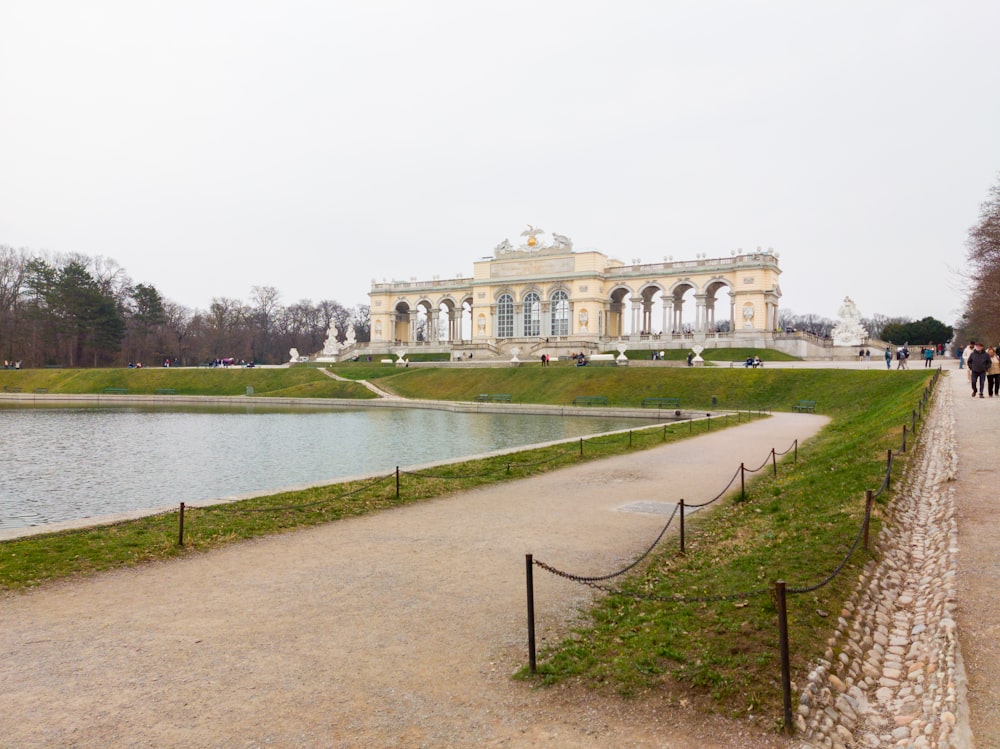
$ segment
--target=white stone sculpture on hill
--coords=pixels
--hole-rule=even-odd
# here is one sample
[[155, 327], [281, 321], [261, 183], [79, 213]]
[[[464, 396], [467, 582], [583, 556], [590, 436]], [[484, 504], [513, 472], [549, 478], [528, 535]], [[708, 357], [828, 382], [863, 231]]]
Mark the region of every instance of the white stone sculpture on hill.
[[860, 324], [861, 317], [853, 300], [849, 297], [845, 297], [842, 305], [839, 310], [839, 320], [834, 326], [832, 332], [834, 346], [860, 346], [864, 340], [868, 338], [868, 333]]

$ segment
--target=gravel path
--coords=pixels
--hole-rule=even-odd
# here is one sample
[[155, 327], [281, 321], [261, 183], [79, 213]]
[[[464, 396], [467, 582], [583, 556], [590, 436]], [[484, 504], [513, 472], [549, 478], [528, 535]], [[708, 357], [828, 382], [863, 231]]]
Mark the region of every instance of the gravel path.
[[997, 431], [1000, 426], [1000, 397], [971, 399], [965, 371], [955, 369], [947, 379], [952, 386], [954, 428], [958, 454], [958, 469], [954, 486], [959, 545], [958, 604], [957, 612], [958, 634], [968, 680], [968, 699], [971, 727], [977, 749], [1000, 749], [1000, 594], [1000, 563], [996, 541], [1000, 520], [1000, 486], [997, 479]]
[[[55, 585], [2, 599], [0, 610], [0, 745], [16, 747], [643, 747], [745, 749], [786, 746], [781, 736], [760, 734], [740, 723], [703, 717], [653, 699], [626, 702], [573, 688], [535, 689], [509, 676], [526, 662], [524, 554], [588, 575], [610, 570], [644, 549], [662, 526], [679, 497], [695, 502], [716, 495], [742, 460], [751, 466], [816, 432], [826, 421], [820, 416], [776, 414], [771, 418], [663, 447], [394, 510], [158, 564]], [[537, 626], [541, 643], [564, 635], [576, 609], [588, 603], [588, 588], [536, 572]], [[640, 502], [646, 512], [627, 509]]]

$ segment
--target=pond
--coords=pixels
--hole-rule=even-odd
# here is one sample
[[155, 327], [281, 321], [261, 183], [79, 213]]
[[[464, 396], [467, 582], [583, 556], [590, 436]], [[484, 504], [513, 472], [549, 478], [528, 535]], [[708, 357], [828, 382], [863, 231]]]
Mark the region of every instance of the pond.
[[3, 448], [0, 452], [0, 529], [23, 527], [250, 494], [259, 494], [365, 475], [390, 474], [397, 468], [450, 460], [505, 449], [637, 426], [635, 419], [582, 416], [538, 416], [518, 414], [459, 413], [427, 409], [282, 410], [249, 405], [238, 408], [173, 409], [146, 407], [0, 407], [0, 426]]

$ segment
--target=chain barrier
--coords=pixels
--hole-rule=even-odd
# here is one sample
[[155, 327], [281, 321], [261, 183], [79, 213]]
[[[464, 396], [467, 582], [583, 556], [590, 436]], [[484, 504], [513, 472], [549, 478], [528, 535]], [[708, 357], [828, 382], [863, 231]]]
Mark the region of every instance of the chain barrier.
[[[531, 673], [536, 673], [534, 614], [534, 598], [531, 568], [535, 565], [551, 573], [611, 595], [643, 601], [684, 604], [725, 602], [759, 597], [773, 593], [770, 587], [730, 593], [699, 596], [645, 594], [641, 592], [625, 590], [600, 583], [625, 573], [649, 555], [661, 540], [681, 507], [700, 508], [712, 503], [725, 494], [738, 476], [747, 469], [742, 464], [724, 490], [713, 499], [699, 505], [684, 505], [683, 498], [652, 545], [631, 564], [619, 571], [605, 576], [586, 577], [570, 574], [542, 562], [533, 560], [532, 555], [526, 555], [528, 566], [529, 661]], [[817, 584], [803, 587], [788, 587], [784, 581], [777, 580], [773, 592], [778, 610], [778, 620], [782, 667], [782, 685], [784, 709], [784, 723], [786, 732], [792, 732], [792, 722], [790, 671], [790, 658], [788, 652], [787, 614], [785, 604], [785, 594], [806, 594], [814, 592], [829, 584], [843, 571], [863, 540], [866, 549], [874, 499], [889, 488], [893, 463], [893, 452], [889, 449], [886, 469], [881, 485], [876, 492], [867, 491], [863, 521], [850, 547], [834, 570]], [[770, 461], [776, 466], [776, 456], [786, 454], [797, 447], [797, 439], [789, 449], [779, 453], [773, 448], [768, 458], [754, 472], [761, 470]], [[929, 400], [941, 371], [939, 366], [924, 394], [924, 401]], [[906, 428], [904, 424], [902, 452], [905, 451]], [[916, 433], [916, 410], [913, 415], [913, 432]], [[924, 403], [922, 401], [920, 415], [922, 420]], [[681, 526], [683, 539], [683, 514], [681, 514]]]
[[[747, 468], [743, 467], [745, 471], [751, 473], [755, 473], [762, 470], [772, 459], [772, 457], [769, 453], [769, 455], [760, 466], [754, 469]], [[773, 454], [773, 447], [772, 452]]]
[[424, 471], [400, 471], [401, 475], [407, 475], [419, 478], [429, 478], [441, 480], [461, 480], [485, 477], [507, 472], [511, 469], [518, 468], [529, 468], [553, 462], [571, 455], [576, 455], [577, 451], [575, 449], [560, 452], [548, 458], [538, 461], [527, 463], [508, 463], [505, 467], [492, 471], [475, 474], [469, 474], [458, 476], [449, 476], [429, 473]]
[[611, 579], [622, 575], [632, 569], [647, 557], [662, 539], [678, 512], [679, 507], [675, 506], [674, 511], [651, 545], [629, 565], [615, 572], [606, 575], [589, 577], [572, 574], [558, 569], [538, 560], [534, 560], [534, 564], [547, 571], [558, 576], [594, 587], [597, 582]]
[[[618, 577], [632, 569], [648, 556], [659, 543], [677, 515], [681, 505], [677, 504], [667, 522], [651, 545], [630, 564], [615, 572], [600, 576], [582, 576], [564, 571], [538, 560], [533, 560], [534, 564], [555, 575], [607, 592], [614, 592], [614, 590], [606, 587], [597, 585], [597, 582], [611, 579]], [[743, 469], [742, 465], [722, 490], [713, 498], [705, 502], [697, 504], [684, 504], [685, 508], [696, 510], [709, 505], [723, 497], [733, 484]], [[761, 594], [761, 591], [752, 591], [744, 593], [726, 594], [735, 598], [750, 597]], [[697, 600], [701, 602], [712, 600], [729, 600], [729, 597], [718, 598], [712, 597]], [[676, 601], [676, 596], [665, 600]], [[770, 455], [762, 466], [772, 459]], [[662, 600], [659, 598], [650, 598], [645, 600]], [[785, 453], [792, 449], [791, 446]], [[771, 453], [775, 452], [773, 447]], [[769, 588], [762, 591], [767, 592]]]
[[[763, 588], [724, 594], [715, 594], [700, 596], [687, 596], [682, 594], [664, 595], [645, 594], [637, 591], [623, 591], [622, 589], [583, 580], [577, 580], [583, 584], [594, 589], [616, 596], [631, 598], [635, 600], [680, 604], [713, 603], [750, 599], [771, 593], [771, 588]], [[549, 567], [535, 560], [534, 564], [552, 572]]]
[[787, 587], [786, 592], [790, 594], [803, 594], [816, 591], [828, 584], [839, 575], [841, 571], [845, 568], [849, 560], [856, 550], [864, 535], [864, 532], [870, 520], [870, 509], [866, 505], [866, 512], [861, 527], [858, 531], [851, 547], [833, 572], [820, 582], [811, 586], [799, 588]]
[[738, 468], [729, 482], [715, 497], [705, 502], [698, 504], [691, 504], [685, 503], [685, 508], [699, 509], [709, 505], [715, 502], [725, 495], [725, 494], [733, 484], [738, 476], [740, 475], [742, 468]]

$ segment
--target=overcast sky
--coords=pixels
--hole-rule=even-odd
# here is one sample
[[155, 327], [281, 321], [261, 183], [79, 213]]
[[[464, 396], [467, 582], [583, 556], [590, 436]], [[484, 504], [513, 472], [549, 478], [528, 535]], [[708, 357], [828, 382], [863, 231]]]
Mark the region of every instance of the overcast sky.
[[835, 318], [844, 296], [852, 296], [862, 315], [933, 316], [951, 324], [961, 310], [964, 240], [1000, 170], [1000, 4], [994, 0], [923, 2], [751, 2], [443, 0], [79, 2], [0, 0], [0, 243], [40, 251], [107, 256], [172, 301], [205, 310], [216, 295], [250, 300], [253, 285], [277, 287], [283, 304], [332, 298], [348, 306], [366, 302], [371, 280], [471, 276], [472, 264], [508, 236], [515, 245], [527, 223], [571, 237], [577, 249], [596, 249], [621, 260], [728, 256], [737, 248], [773, 247], [780, 255], [783, 309]]

